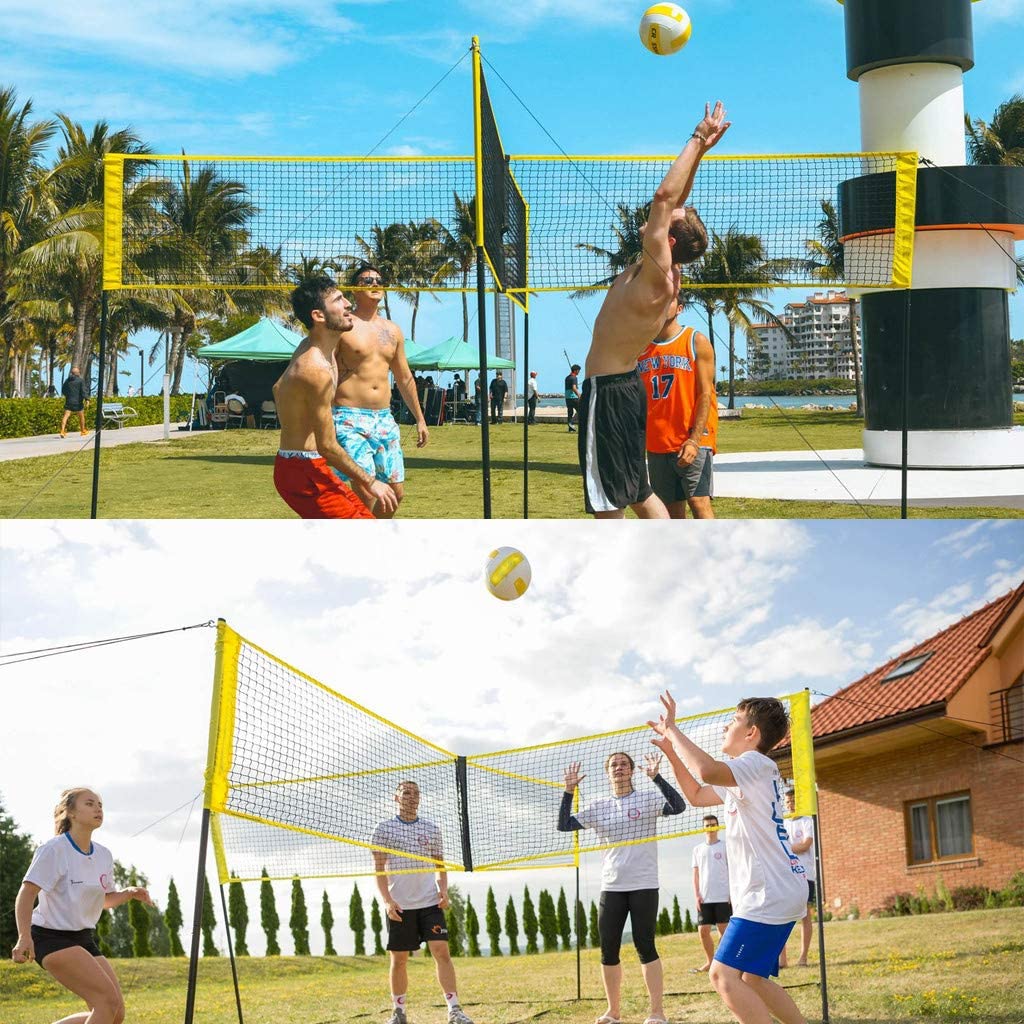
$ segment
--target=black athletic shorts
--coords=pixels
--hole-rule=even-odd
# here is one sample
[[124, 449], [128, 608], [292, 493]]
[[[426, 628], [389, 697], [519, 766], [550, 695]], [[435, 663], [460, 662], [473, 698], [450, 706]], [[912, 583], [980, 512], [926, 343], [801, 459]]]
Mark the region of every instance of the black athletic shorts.
[[807, 879], [808, 891], [808, 897], [807, 902], [812, 905], [816, 903], [816, 882], [813, 880]]
[[653, 492], [648, 475], [646, 455], [646, 397], [638, 369], [627, 373], [589, 377], [584, 381], [581, 394], [578, 448], [580, 464], [584, 480], [585, 504], [587, 513], [620, 510], [647, 499]]
[[44, 958], [51, 953], [77, 946], [84, 948], [91, 956], [98, 957], [102, 955], [96, 942], [93, 928], [74, 931], [52, 929], [32, 924], [31, 935], [34, 947], [35, 961], [42, 966]]
[[698, 910], [697, 925], [708, 925], [727, 924], [732, 916], [732, 906], [730, 902], [704, 902]]
[[74, 412], [80, 412], [84, 410], [84, 403], [81, 401], [73, 401], [69, 399], [65, 401], [65, 411]]
[[438, 905], [412, 910], [403, 910], [401, 914], [402, 920], [397, 922], [387, 918], [388, 932], [387, 950], [392, 951], [412, 951], [418, 949], [423, 941], [448, 941], [448, 934], [445, 915]]

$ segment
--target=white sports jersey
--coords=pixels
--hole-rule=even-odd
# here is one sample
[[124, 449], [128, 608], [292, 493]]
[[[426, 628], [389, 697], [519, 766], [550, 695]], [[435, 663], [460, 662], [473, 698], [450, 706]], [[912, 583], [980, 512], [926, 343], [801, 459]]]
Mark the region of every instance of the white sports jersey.
[[[437, 905], [440, 897], [436, 879], [437, 866], [433, 868], [423, 860], [388, 853], [385, 863], [390, 897], [404, 910], [420, 909]], [[421, 858], [443, 859], [443, 849], [441, 832], [437, 825], [429, 820], [421, 817], [412, 822], [405, 822], [396, 816], [377, 825], [370, 842], [375, 846], [412, 853]], [[412, 874], [396, 873], [410, 870], [417, 872]]]
[[[622, 843], [655, 836], [657, 820], [667, 802], [664, 795], [656, 789], [646, 789], [639, 793], [635, 791], [623, 797], [610, 796], [596, 800], [574, 816], [586, 828], [593, 828], [602, 843]], [[636, 845], [615, 846], [605, 851], [602, 868], [602, 891], [632, 892], [637, 890], [658, 888], [657, 844], [653, 841]]]
[[815, 852], [813, 839], [814, 835], [813, 820], [810, 816], [805, 816], [786, 820], [786, 829], [791, 844], [811, 839], [811, 845], [803, 854], [796, 854], [805, 870], [807, 880], [816, 881], [816, 871]]
[[727, 844], [720, 839], [711, 845], [705, 841], [694, 848], [692, 858], [692, 867], [698, 868], [698, 883], [700, 896], [703, 902], [710, 903], [729, 902], [730, 898]]
[[733, 787], [713, 786], [724, 802], [731, 899], [734, 917], [767, 924], [784, 924], [800, 919], [806, 915], [807, 887], [804, 867], [790, 849], [783, 816], [784, 810], [780, 773], [774, 761], [756, 750], [748, 750], [728, 762], [737, 784]]
[[93, 841], [90, 853], [85, 853], [75, 846], [67, 832], [50, 839], [37, 849], [24, 880], [39, 886], [38, 906], [32, 911], [32, 923], [41, 927], [67, 931], [76, 931], [94, 928], [103, 910], [105, 894], [115, 891], [112, 854], [106, 848]]

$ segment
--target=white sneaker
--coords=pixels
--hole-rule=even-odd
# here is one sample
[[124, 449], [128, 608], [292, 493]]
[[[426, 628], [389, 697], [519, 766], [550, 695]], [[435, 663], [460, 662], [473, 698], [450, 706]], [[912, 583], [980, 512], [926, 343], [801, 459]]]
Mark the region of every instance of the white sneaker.
[[395, 1008], [390, 1018], [388, 1019], [387, 1024], [407, 1024], [407, 1020], [405, 1010], [401, 1008]]
[[454, 1006], [448, 1011], [447, 1024], [473, 1024], [473, 1022], [466, 1014], [460, 1006]]

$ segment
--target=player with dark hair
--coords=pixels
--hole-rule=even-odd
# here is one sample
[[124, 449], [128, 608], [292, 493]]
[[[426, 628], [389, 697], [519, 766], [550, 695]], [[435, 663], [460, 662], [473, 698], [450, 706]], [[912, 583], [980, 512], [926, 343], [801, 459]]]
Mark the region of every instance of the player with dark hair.
[[[310, 333], [296, 349], [284, 373], [274, 385], [273, 391], [281, 428], [280, 448], [274, 464], [274, 485], [283, 499], [302, 518], [373, 518], [368, 510], [376, 503], [393, 512], [398, 502], [391, 488], [361, 469], [337, 443], [331, 415], [331, 401], [338, 383], [337, 346], [342, 333], [351, 329], [350, 305], [331, 277], [319, 276], [303, 280], [290, 295], [294, 313]], [[352, 489], [346, 487], [330, 469], [344, 471], [352, 481]]]
[[[386, 1024], [407, 1024], [408, 958], [426, 941], [435, 964], [436, 974], [446, 1002], [448, 1024], [474, 1024], [460, 1006], [456, 988], [456, 978], [449, 948], [447, 924], [444, 912], [449, 907], [447, 873], [443, 867], [443, 848], [441, 831], [435, 823], [419, 815], [420, 791], [417, 782], [405, 780], [398, 783], [394, 797], [398, 814], [379, 824], [371, 837], [371, 845], [382, 848], [373, 852], [374, 870], [387, 921], [392, 1015]], [[433, 859], [437, 872], [430, 870], [424, 858]]]
[[147, 889], [134, 886], [118, 891], [115, 886], [113, 857], [108, 849], [92, 841], [92, 833], [103, 824], [103, 804], [99, 796], [91, 789], [81, 787], [64, 790], [54, 811], [55, 837], [42, 844], [36, 851], [16, 897], [14, 913], [18, 936], [12, 950], [12, 959], [19, 964], [35, 959], [57, 982], [85, 1001], [90, 1010], [63, 1017], [57, 1024], [120, 1024], [125, 1018], [125, 1005], [117, 976], [97, 945], [94, 929], [103, 909], [112, 909], [134, 899], [153, 906]]
[[651, 742], [666, 754], [687, 800], [694, 806], [715, 806], [724, 802], [732, 916], [710, 966], [709, 978], [728, 1008], [742, 1024], [763, 1024], [773, 1017], [785, 1024], [807, 1024], [787, 991], [770, 979], [779, 974], [779, 958], [796, 921], [805, 916], [808, 891], [804, 868], [792, 850], [784, 827], [782, 783], [777, 764], [767, 755], [787, 733], [788, 721], [784, 705], [775, 698], [750, 698], [740, 701], [734, 715], [725, 727], [721, 750], [730, 759], [718, 761], [683, 734], [676, 723], [676, 702], [668, 692], [661, 699], [664, 711], [658, 722], [648, 722], [657, 735]]
[[715, 814], [706, 814], [703, 819], [706, 840], [694, 848], [691, 861], [693, 869], [693, 884], [697, 913], [698, 936], [706, 955], [704, 963], [694, 970], [699, 973], [709, 971], [714, 955], [714, 942], [711, 928], [716, 926], [720, 937], [724, 935], [726, 927], [732, 915], [729, 888], [728, 862], [726, 844], [719, 839], [719, 820]]
[[658, 816], [681, 814], [686, 807], [680, 793], [659, 773], [660, 756], [646, 754], [644, 770], [657, 789], [638, 793], [633, 787], [634, 760], [625, 752], [614, 752], [606, 758], [605, 769], [612, 795], [593, 801], [573, 815], [572, 804], [575, 791], [584, 777], [577, 762], [570, 764], [565, 773], [565, 789], [559, 809], [558, 831], [573, 831], [592, 827], [603, 845], [610, 844], [604, 854], [598, 918], [603, 980], [609, 1006], [595, 1024], [620, 1024], [622, 971], [619, 952], [626, 919], [630, 920], [633, 941], [639, 956], [650, 1002], [650, 1012], [645, 1024], [665, 1024], [663, 997], [663, 971], [655, 943], [659, 893], [657, 849], [655, 841], [635, 842], [655, 837]]
[[664, 326], [670, 305], [676, 302], [680, 286], [680, 265], [698, 259], [707, 248], [707, 233], [694, 208], [685, 206], [701, 157], [719, 141], [730, 126], [720, 101], [711, 112], [709, 107], [655, 192], [646, 224], [641, 228], [643, 251], [641, 260], [621, 273], [612, 284], [596, 319], [580, 402], [579, 460], [584, 479], [585, 510], [599, 518], [621, 518], [627, 505], [641, 518], [668, 518], [665, 505], [653, 492], [648, 476], [645, 445], [646, 401], [637, 368], [637, 357]]

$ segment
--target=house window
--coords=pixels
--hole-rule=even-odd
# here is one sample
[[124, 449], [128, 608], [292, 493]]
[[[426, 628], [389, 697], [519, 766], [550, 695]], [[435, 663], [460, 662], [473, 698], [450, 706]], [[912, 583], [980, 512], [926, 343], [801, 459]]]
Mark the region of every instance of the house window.
[[905, 812], [908, 846], [908, 864], [919, 864], [958, 858], [973, 855], [973, 842], [970, 797], [968, 792], [934, 797], [924, 800], [910, 802], [905, 805]]
[[890, 670], [880, 681], [885, 682], [908, 676], [914, 672], [931, 657], [933, 652], [929, 652], [920, 656], [916, 656], [905, 660], [899, 663]]

